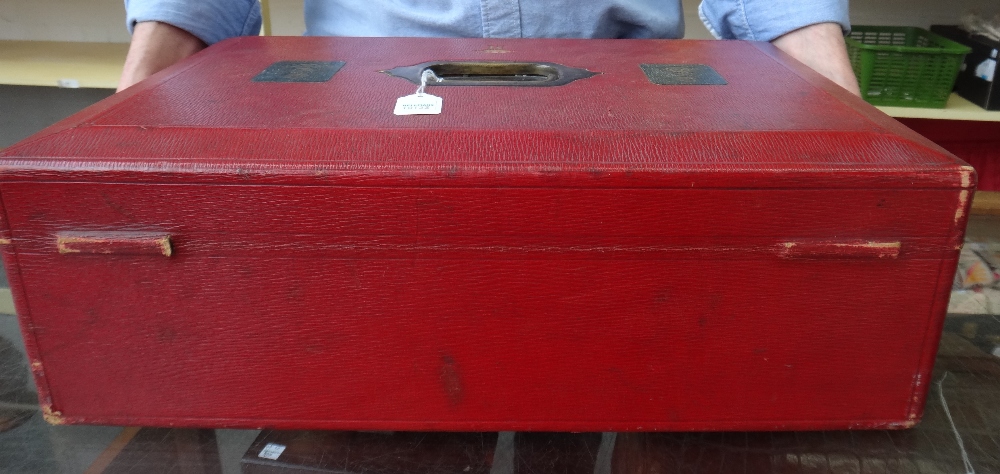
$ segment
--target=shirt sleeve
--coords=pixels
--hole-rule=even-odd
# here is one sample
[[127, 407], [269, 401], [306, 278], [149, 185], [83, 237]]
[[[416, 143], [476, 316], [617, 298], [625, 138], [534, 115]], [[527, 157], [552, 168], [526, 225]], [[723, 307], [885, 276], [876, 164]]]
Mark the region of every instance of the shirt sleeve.
[[713, 35], [721, 39], [737, 39], [763, 41], [771, 41], [787, 33], [806, 26], [819, 23], [832, 22], [840, 24], [845, 34], [850, 31], [848, 0], [703, 0], [699, 7], [699, 16]]
[[150, 21], [157, 21], [169, 24], [187, 31], [210, 45], [227, 38], [239, 36], [249, 36], [258, 34], [261, 26], [261, 8], [258, 0], [125, 0], [128, 32], [132, 33], [137, 22]]

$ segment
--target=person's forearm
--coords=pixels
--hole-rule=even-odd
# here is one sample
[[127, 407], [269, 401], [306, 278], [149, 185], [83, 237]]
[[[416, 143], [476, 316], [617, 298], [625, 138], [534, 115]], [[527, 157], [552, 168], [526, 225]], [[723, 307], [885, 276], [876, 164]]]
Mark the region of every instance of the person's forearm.
[[135, 25], [131, 42], [118, 88], [121, 91], [159, 71], [205, 48], [206, 44], [193, 35], [184, 30], [165, 23], [155, 22], [140, 22]]
[[860, 90], [848, 58], [842, 31], [840, 25], [836, 23], [818, 23], [790, 32], [773, 40], [772, 44], [793, 57], [854, 94], [860, 96]]

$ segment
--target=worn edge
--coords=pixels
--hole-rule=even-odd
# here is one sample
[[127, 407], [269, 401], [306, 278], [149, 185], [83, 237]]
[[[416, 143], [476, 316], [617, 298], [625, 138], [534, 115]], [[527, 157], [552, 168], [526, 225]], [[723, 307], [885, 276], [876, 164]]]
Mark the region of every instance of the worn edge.
[[[76, 243], [87, 243], [105, 241], [110, 239], [97, 237], [90, 237], [57, 235], [57, 249], [60, 254], [65, 254], [82, 253], [80, 249], [72, 248], [71, 244]], [[151, 240], [159, 246], [161, 255], [168, 257], [172, 256], [172, 246], [169, 235], [164, 235]], [[117, 252], [110, 251], [104, 253], [112, 254]]]

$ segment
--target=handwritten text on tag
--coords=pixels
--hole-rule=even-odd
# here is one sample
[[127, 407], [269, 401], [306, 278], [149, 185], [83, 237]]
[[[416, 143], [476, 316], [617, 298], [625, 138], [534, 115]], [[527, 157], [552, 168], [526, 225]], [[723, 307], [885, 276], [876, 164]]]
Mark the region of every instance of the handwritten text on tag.
[[394, 110], [394, 115], [441, 114], [443, 101], [441, 97], [423, 93], [417, 93], [398, 98]]

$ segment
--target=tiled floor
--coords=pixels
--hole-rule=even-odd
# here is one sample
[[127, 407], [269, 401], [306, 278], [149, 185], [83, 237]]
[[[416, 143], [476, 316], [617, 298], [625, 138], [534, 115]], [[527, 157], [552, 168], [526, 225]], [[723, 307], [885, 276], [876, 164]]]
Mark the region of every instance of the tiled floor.
[[83, 472], [97, 457], [122, 429], [115, 427], [95, 427], [83, 426], [59, 427], [47, 425], [37, 413], [29, 421], [17, 428], [0, 434], [0, 472], [11, 473], [64, 473]]

